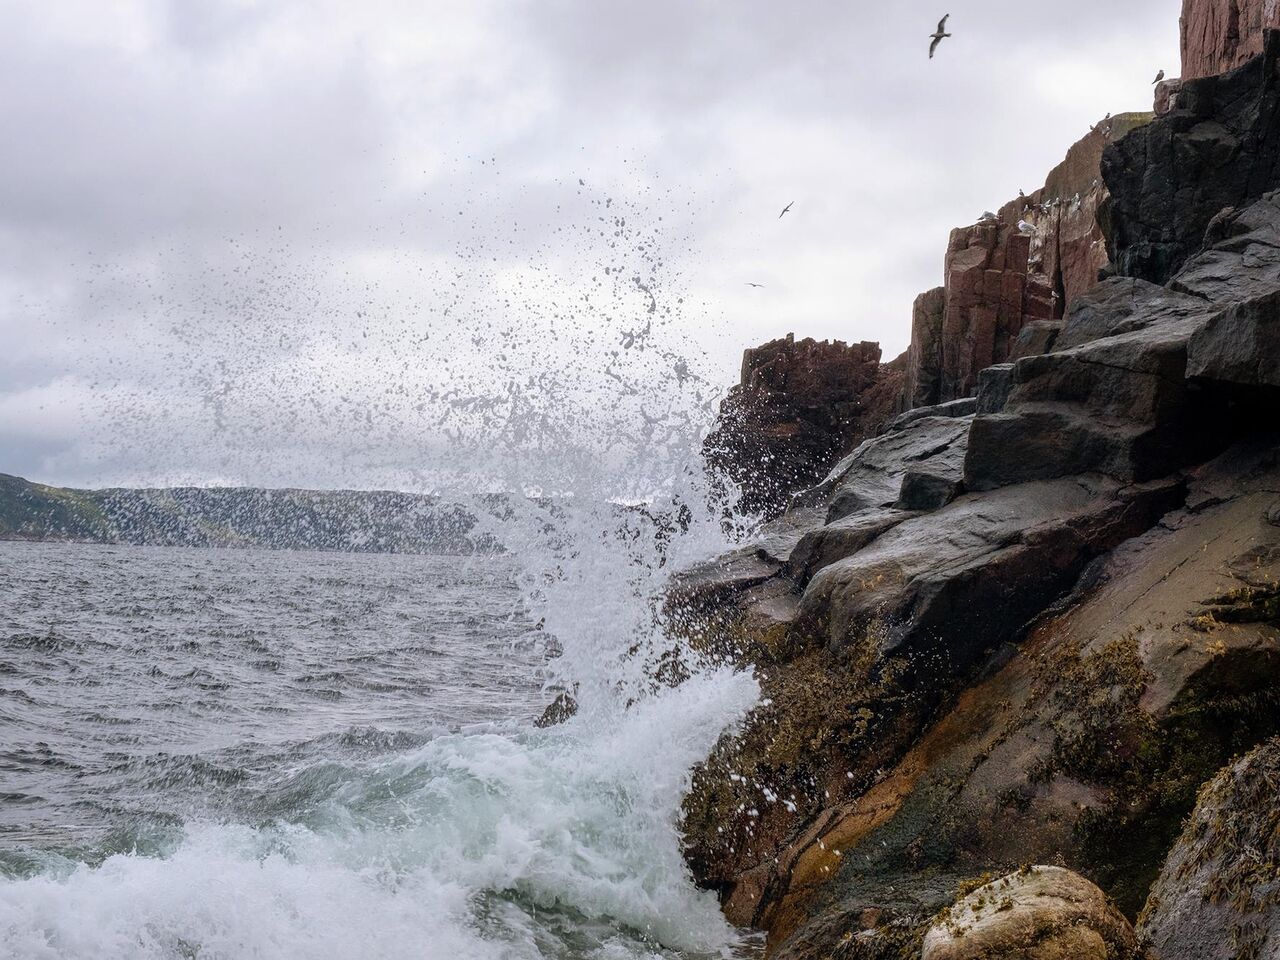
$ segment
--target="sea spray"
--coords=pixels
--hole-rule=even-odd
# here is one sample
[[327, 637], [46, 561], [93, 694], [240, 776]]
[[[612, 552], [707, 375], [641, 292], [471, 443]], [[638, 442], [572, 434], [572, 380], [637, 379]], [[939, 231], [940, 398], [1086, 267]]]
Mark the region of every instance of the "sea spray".
[[[159, 830], [129, 829], [134, 845], [84, 829], [88, 843], [34, 843], [0, 882], [0, 957], [81, 958], [586, 958], [723, 955], [744, 948], [710, 892], [695, 890], [681, 855], [678, 814], [691, 769], [754, 703], [758, 687], [749, 675], [705, 663], [664, 628], [661, 597], [671, 570], [715, 554], [732, 540], [727, 507], [708, 493], [696, 456], [715, 398], [705, 367], [680, 334], [687, 312], [659, 233], [635, 225], [643, 219], [610, 212], [607, 253], [579, 264], [533, 262], [517, 276], [495, 276], [478, 248], [449, 271], [445, 349], [465, 344], [484, 350], [472, 362], [436, 368], [447, 382], [422, 381], [442, 329], [395, 342], [396, 365], [375, 365], [353, 384], [364, 357], [323, 351], [289, 364], [305, 389], [286, 404], [300, 421], [295, 442], [311, 446], [310, 407], [355, 416], [373, 458], [390, 458], [405, 440], [405, 409], [448, 438], [425, 448], [421, 475], [450, 498], [486, 495], [476, 533], [503, 543], [503, 558], [452, 558], [418, 609], [376, 592], [387, 571], [365, 565], [356, 584], [341, 576], [273, 591], [269, 616], [288, 623], [288, 644], [273, 630], [240, 637], [233, 621], [278, 574], [267, 561], [228, 577], [193, 622], [172, 619], [191, 597], [166, 568], [119, 618], [127, 635], [141, 616], [158, 620], [142, 643], [111, 648], [101, 722], [123, 723], [120, 769], [102, 780], [128, 788], [99, 801], [114, 819], [160, 824]], [[333, 718], [367, 724], [358, 684], [377, 667], [387, 675], [375, 682], [405, 701], [405, 654], [446, 658], [450, 671], [474, 670], [471, 699], [491, 714], [496, 670], [540, 672], [547, 692], [572, 691], [578, 712], [562, 724], [536, 729], [532, 713], [479, 724], [410, 722], [380, 709], [372, 731], [332, 733]], [[281, 441], [257, 432], [283, 380], [265, 378], [252, 351], [229, 339], [201, 359], [215, 443], [229, 476], [281, 462]], [[420, 618], [435, 634], [377, 651], [356, 620], [316, 651], [330, 615], [319, 601], [349, 588], [365, 618], [395, 633]], [[132, 384], [119, 439], [161, 435], [144, 385]], [[88, 649], [72, 644], [33, 669], [71, 674], [55, 695], [74, 700]], [[245, 690], [279, 698], [280, 733], [243, 705]], [[455, 585], [482, 579], [500, 561], [514, 586], [460, 596]], [[127, 701], [159, 681], [167, 691], [145, 723], [132, 715]], [[337, 404], [303, 374], [343, 360]], [[267, 344], [255, 309], [227, 327]], [[181, 742], [167, 743], [162, 712], [183, 720]], [[144, 664], [165, 643], [160, 681]], [[47, 596], [29, 614], [38, 623], [55, 601]], [[143, 561], [128, 555], [127, 589]], [[500, 626], [507, 655], [489, 648]], [[455, 684], [449, 703], [465, 704], [466, 691]], [[92, 585], [96, 569], [67, 572]], [[347, 664], [346, 654], [375, 657], [370, 664]], [[68, 724], [66, 752], [73, 755], [76, 727]], [[300, 658], [308, 667], [280, 682]], [[419, 598], [420, 583], [395, 589]], [[132, 656], [140, 669], [113, 670]], [[221, 668], [190, 667], [205, 657]]]

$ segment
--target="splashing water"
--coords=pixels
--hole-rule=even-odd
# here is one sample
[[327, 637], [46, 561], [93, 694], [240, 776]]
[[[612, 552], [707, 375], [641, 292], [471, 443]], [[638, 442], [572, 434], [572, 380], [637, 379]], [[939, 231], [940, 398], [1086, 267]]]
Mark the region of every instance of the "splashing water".
[[[600, 958], [730, 955], [750, 948], [722, 919], [713, 894], [695, 889], [681, 855], [678, 814], [691, 769], [756, 701], [751, 676], [704, 664], [664, 630], [660, 596], [671, 571], [726, 547], [721, 517], [692, 466], [714, 397], [680, 343], [678, 282], [664, 274], [660, 241], [612, 212], [601, 217], [612, 237], [607, 271], [594, 264], [583, 309], [543, 296], [505, 327], [488, 312], [470, 326], [487, 361], [461, 366], [439, 386], [391, 375], [395, 401], [363, 395], [387, 368], [341, 385], [343, 408], [385, 411], [367, 422], [369, 466], [405, 442], [403, 412], [419, 396], [449, 441], [422, 476], [453, 496], [507, 490], [505, 506], [481, 517], [480, 529], [508, 547], [506, 574], [495, 580], [482, 559], [444, 561], [446, 571], [386, 570], [365, 559], [278, 561], [187, 552], [182, 567], [159, 556], [0, 553], [0, 582], [28, 583], [3, 621], [1, 722], [14, 733], [0, 761], [0, 788], [16, 805], [0, 824], [0, 958]], [[273, 436], [246, 445], [281, 380], [255, 363], [254, 349], [231, 350], [223, 359], [201, 361], [192, 382], [205, 383], [203, 421], [184, 425], [154, 411], [145, 382], [108, 389], [122, 427], [111, 438], [119, 444], [188, 429], [228, 451], [257, 451], [225, 472], [242, 477], [279, 445]], [[541, 283], [537, 266], [518, 278], [483, 274], [481, 250], [453, 277], [450, 309], [459, 313], [504, 285], [527, 290]], [[478, 679], [448, 694], [421, 688], [424, 631], [443, 680], [468, 671]], [[552, 729], [533, 726], [538, 706], [558, 690], [572, 692], [578, 713]], [[290, 376], [326, 355], [291, 343]], [[308, 581], [314, 566], [342, 562], [345, 568]], [[664, 665], [677, 663], [683, 683], [662, 683]], [[290, 413], [304, 420], [313, 398], [303, 393]], [[205, 605], [188, 608], [189, 591], [203, 591]]]

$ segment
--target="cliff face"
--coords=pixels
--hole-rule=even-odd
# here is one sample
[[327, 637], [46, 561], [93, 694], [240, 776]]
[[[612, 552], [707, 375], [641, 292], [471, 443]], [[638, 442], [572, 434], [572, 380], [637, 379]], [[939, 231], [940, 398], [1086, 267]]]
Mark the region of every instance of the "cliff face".
[[1220, 236], [1228, 218], [1274, 187], [1280, 179], [1280, 34], [1269, 32], [1260, 55], [1230, 73], [1182, 83], [1175, 105], [1162, 119], [1113, 144], [1102, 157], [1102, 177], [1114, 196], [1106, 215], [1119, 273], [1165, 284], [1204, 242]]
[[[1266, 36], [1264, 54], [1227, 76], [1188, 81], [1170, 113], [1097, 146], [1105, 172], [1093, 223], [1070, 223], [1051, 205], [1028, 237], [1006, 230], [1007, 206], [994, 221], [952, 234], [946, 285], [919, 300], [902, 406], [975, 389], [977, 397], [910, 409], [843, 459], [750, 544], [676, 582], [669, 602], [673, 622], [704, 649], [756, 668], [763, 702], [695, 774], [684, 817], [688, 859], [701, 882], [720, 891], [729, 919], [767, 930], [772, 953], [785, 958], [1029, 957], [1028, 930], [1075, 937], [1050, 956], [1138, 956], [1130, 922], [1146, 904], [1142, 929], [1164, 960], [1194, 960], [1222, 928], [1244, 921], [1256, 946], [1278, 928], [1275, 850], [1237, 831], [1229, 839], [1261, 856], [1257, 870], [1238, 870], [1191, 834], [1165, 864], [1201, 785], [1233, 757], [1280, 733], [1280, 333], [1280, 141], [1268, 133], [1277, 34]], [[1248, 787], [1222, 802], [1272, 805], [1241, 829], [1266, 832], [1279, 798], [1262, 799], [1253, 772]], [[1229, 873], [1232, 910], [1201, 909], [1194, 890]], [[1057, 864], [1087, 877], [1018, 873], [986, 882], [1025, 863]], [[1099, 238], [1129, 274], [1096, 279]], [[1044, 317], [1038, 292], [1047, 278], [1062, 303]], [[1054, 238], [1035, 273], [1029, 269], [1039, 237]], [[1225, 194], [1239, 198], [1233, 211], [1204, 213]], [[1156, 282], [1132, 273], [1140, 263], [1157, 264]], [[1093, 884], [1114, 900], [1128, 920], [1109, 912]]]
[[1110, 201], [1101, 173], [1103, 149], [1150, 119], [1150, 114], [1127, 114], [1106, 119], [1072, 148], [1039, 190], [1006, 203], [990, 218], [952, 231], [944, 258], [944, 285], [922, 294], [914, 304], [910, 350], [892, 362], [881, 364], [879, 345], [780, 339], [745, 352], [740, 382], [722, 404], [720, 422], [704, 447], [710, 465], [741, 487], [741, 508], [771, 517], [781, 512], [794, 494], [819, 482], [838, 458], [883, 430], [893, 414], [974, 396], [982, 370], [1043, 348], [1057, 335], [1065, 309], [1098, 281], [1099, 273], [1108, 263], [1108, 251], [1097, 217]]
[[1265, 30], [1280, 28], [1280, 2], [1276, 0], [1183, 0], [1180, 24], [1183, 79], [1196, 79], [1233, 70], [1262, 52]]
[[[1042, 189], [1004, 204], [993, 217], [952, 231], [944, 261], [944, 285], [916, 299], [901, 409], [927, 406], [973, 395], [981, 369], [1006, 361], [1053, 332], [1068, 305], [1098, 282], [1099, 272], [1109, 261], [1097, 214], [1109, 198], [1100, 172], [1104, 148], [1151, 118], [1146, 113], [1107, 117], [1069, 150], [1065, 161], [1051, 171]], [[1018, 340], [1032, 324], [1025, 347]]]

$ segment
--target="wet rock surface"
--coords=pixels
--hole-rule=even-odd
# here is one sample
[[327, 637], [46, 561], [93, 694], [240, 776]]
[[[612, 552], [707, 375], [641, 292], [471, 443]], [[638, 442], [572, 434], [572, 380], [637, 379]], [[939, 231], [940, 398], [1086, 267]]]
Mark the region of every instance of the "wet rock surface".
[[1246, 207], [1280, 183], [1280, 80], [1275, 69], [1280, 47], [1280, 34], [1273, 30], [1265, 33], [1261, 54], [1229, 73], [1182, 82], [1175, 106], [1169, 112], [1108, 146], [1102, 158], [1102, 176], [1112, 196], [1106, 216], [1113, 261], [1120, 274], [1163, 284], [1204, 244], [1210, 225], [1222, 212]]
[[[1271, 936], [1280, 915], [1265, 873], [1231, 874], [1236, 905], [1193, 911], [1205, 871], [1220, 869], [1195, 844], [1213, 832], [1177, 838], [1201, 788], [1223, 765], [1280, 733], [1280, 382], [1280, 200], [1267, 164], [1227, 150], [1206, 168], [1204, 147], [1259, 120], [1271, 97], [1271, 53], [1226, 77], [1190, 82], [1167, 117], [1129, 133], [1106, 156], [1132, 159], [1097, 208], [1118, 263], [1158, 268], [1151, 276], [1121, 275], [1079, 286], [1058, 315], [1023, 321], [985, 368], [948, 367], [951, 345], [970, 358], [989, 355], [947, 325], [952, 283], [919, 299], [903, 388], [911, 408], [854, 449], [741, 552], [687, 576], [700, 586], [674, 606], [694, 641], [758, 671], [763, 702], [694, 774], [683, 823], [689, 861], [699, 881], [719, 891], [729, 919], [766, 930], [770, 952], [787, 960], [976, 956], [1140, 956], [1130, 927], [1159, 877], [1170, 898], [1148, 902], [1141, 931], [1170, 960], [1221, 954], [1194, 952], [1224, 923]], [[977, 891], [1028, 862], [1064, 867], [1037, 880], [1058, 892], [1025, 890], [1002, 911]], [[957, 270], [1001, 250], [998, 223], [968, 234], [955, 250]], [[1247, 169], [1248, 189], [1191, 229], [1216, 181]], [[1124, 219], [1171, 183], [1187, 185], [1172, 208], [1152, 207], [1151, 220]], [[935, 921], [960, 896], [965, 932]], [[1174, 133], [1194, 139], [1156, 158], [1150, 145]], [[1257, 160], [1272, 132], [1258, 129], [1248, 152]], [[1213, 841], [1257, 845], [1252, 832]], [[1165, 864], [1171, 848], [1201, 851]], [[978, 393], [953, 404], [948, 389]], [[1202, 941], [1178, 930], [1198, 923]]]

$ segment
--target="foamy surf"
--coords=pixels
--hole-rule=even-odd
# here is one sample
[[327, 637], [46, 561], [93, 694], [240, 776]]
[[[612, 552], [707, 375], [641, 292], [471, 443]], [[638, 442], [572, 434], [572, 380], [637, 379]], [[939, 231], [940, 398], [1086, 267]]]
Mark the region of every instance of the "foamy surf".
[[303, 823], [248, 825], [189, 824], [173, 848], [160, 856], [117, 852], [98, 865], [72, 864], [0, 885], [0, 954], [15, 958], [156, 958], [448, 958], [638, 957], [668, 953], [724, 956], [740, 948], [740, 937], [722, 919], [713, 894], [694, 889], [680, 855], [677, 816], [689, 770], [754, 701], [757, 687], [749, 677], [724, 671], [706, 674], [622, 713], [613, 726], [572, 722], [554, 730], [446, 735], [403, 755], [369, 764], [319, 803]]

